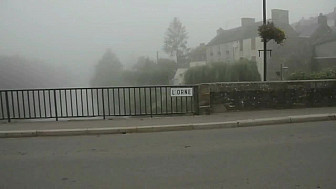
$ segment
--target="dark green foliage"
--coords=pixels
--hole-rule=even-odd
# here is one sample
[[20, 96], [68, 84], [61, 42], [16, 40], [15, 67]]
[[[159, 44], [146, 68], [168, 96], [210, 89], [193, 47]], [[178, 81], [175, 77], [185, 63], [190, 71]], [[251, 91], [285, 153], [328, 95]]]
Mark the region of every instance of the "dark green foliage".
[[251, 61], [244, 59], [234, 63], [225, 63], [221, 62], [213, 63], [208, 65], [195, 67], [190, 68], [185, 74], [185, 83], [188, 84], [208, 83], [217, 82], [227, 82], [250, 81], [260, 81], [260, 76], [257, 69], [256, 62]]
[[330, 70], [318, 72], [309, 73], [299, 72], [292, 73], [288, 79], [291, 80], [310, 80], [327, 79], [336, 79], [336, 69], [332, 69], [334, 70]]
[[189, 53], [188, 54], [188, 58], [191, 62], [198, 61], [205, 61], [206, 59], [206, 46], [203, 44], [201, 44], [201, 45], [195, 48], [191, 49]]
[[112, 51], [108, 49], [104, 54], [102, 58], [96, 66], [96, 70], [95, 75], [91, 83], [94, 86], [110, 86], [123, 85], [122, 78], [122, 74], [123, 66], [117, 57]]
[[168, 85], [170, 80], [173, 78], [176, 68], [176, 63], [168, 59], [159, 59], [158, 64], [146, 57], [140, 57], [138, 60], [137, 64], [134, 66], [132, 71], [125, 71], [123, 74], [124, 80], [130, 85]]
[[275, 25], [271, 22], [268, 22], [267, 24], [260, 26], [259, 25], [258, 31], [259, 35], [262, 39], [263, 43], [265, 41], [267, 42], [273, 39], [277, 44], [282, 44], [283, 42], [286, 38], [284, 31], [274, 26]]

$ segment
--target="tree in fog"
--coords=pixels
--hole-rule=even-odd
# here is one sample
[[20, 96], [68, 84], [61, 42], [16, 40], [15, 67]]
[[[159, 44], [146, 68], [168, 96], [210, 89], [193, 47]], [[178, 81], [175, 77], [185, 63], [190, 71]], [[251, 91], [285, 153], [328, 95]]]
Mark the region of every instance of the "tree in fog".
[[177, 64], [179, 64], [185, 55], [187, 51], [187, 43], [188, 35], [186, 31], [185, 26], [183, 26], [179, 19], [175, 17], [171, 23], [170, 24], [165, 34], [164, 41], [164, 48], [163, 46], [164, 51], [172, 56], [175, 56]]
[[155, 68], [156, 63], [148, 57], [142, 56], [138, 58], [137, 62], [133, 67], [134, 70], [139, 71], [147, 71], [153, 68], [154, 66]]
[[188, 54], [188, 58], [191, 62], [198, 61], [206, 61], [206, 48], [205, 44], [201, 44], [200, 46], [193, 48], [192, 48]]
[[159, 58], [158, 63], [156, 63], [148, 57], [145, 57], [141, 56], [143, 57], [139, 57], [137, 62], [133, 67], [133, 69], [129, 71], [125, 71], [124, 74], [125, 81], [127, 81], [129, 86], [130, 85], [165, 85], [169, 84], [171, 79], [172, 79], [176, 70], [176, 64], [175, 62], [168, 59], [160, 59]]
[[117, 56], [109, 49], [107, 49], [102, 58], [98, 63], [96, 66], [95, 75], [91, 83], [94, 86], [106, 86], [121, 85], [122, 83], [122, 76], [123, 66]]

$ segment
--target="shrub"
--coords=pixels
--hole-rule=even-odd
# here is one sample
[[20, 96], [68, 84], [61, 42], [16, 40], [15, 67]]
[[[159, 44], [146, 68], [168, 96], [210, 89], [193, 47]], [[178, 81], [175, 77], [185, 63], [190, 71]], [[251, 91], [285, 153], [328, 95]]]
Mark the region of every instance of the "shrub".
[[219, 62], [213, 63], [203, 66], [192, 67], [185, 73], [184, 80], [186, 84], [208, 83], [215, 82], [228, 82], [251, 81], [260, 81], [261, 77], [257, 69], [256, 62], [251, 61], [243, 59], [237, 62], [231, 63], [227, 63]]
[[336, 69], [332, 69], [330, 70], [318, 72], [309, 73], [299, 72], [292, 73], [289, 78], [289, 80], [310, 80], [327, 79], [336, 79]]

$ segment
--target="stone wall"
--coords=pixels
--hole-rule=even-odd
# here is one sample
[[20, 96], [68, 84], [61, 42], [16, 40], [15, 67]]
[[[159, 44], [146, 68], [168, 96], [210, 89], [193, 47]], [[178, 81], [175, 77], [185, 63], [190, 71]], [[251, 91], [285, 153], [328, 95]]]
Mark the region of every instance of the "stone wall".
[[336, 106], [336, 80], [315, 80], [313, 81], [284, 81], [262, 82], [246, 82], [226, 83], [222, 83], [200, 84], [198, 90], [200, 113], [221, 112], [229, 111], [246, 110], [271, 109], [289, 108], [310, 107]]

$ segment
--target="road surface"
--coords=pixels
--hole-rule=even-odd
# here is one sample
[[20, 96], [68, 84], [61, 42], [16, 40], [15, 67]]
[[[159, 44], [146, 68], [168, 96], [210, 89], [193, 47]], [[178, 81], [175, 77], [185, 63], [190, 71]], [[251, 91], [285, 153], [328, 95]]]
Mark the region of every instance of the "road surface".
[[114, 135], [55, 137], [19, 138], [0, 139], [0, 188], [122, 188], [334, 188], [336, 184], [336, 121], [320, 122], [226, 129], [193, 131]]

